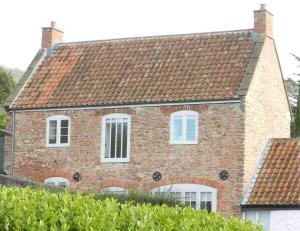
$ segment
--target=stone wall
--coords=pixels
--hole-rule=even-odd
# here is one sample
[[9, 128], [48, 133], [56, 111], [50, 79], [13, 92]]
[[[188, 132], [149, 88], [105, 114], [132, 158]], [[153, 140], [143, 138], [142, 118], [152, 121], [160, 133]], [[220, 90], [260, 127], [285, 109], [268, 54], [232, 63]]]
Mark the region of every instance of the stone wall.
[[[14, 175], [26, 177], [33, 180], [43, 182], [47, 177], [58, 176], [65, 177], [71, 181], [70, 187], [86, 190], [97, 190], [110, 186], [116, 186], [139, 189], [147, 191], [163, 184], [186, 183], [202, 184], [217, 188], [218, 192], [217, 210], [227, 214], [240, 214], [239, 206], [242, 196], [243, 159], [242, 158], [244, 133], [243, 114], [240, 103], [220, 104], [185, 106], [140, 107], [119, 109], [95, 109], [59, 111], [31, 112], [16, 112], [16, 139], [14, 163]], [[100, 159], [101, 145], [101, 124], [103, 115], [116, 112], [127, 113], [131, 115], [131, 150], [129, 163], [101, 163]], [[199, 111], [199, 143], [188, 145], [172, 145], [168, 142], [170, 138], [169, 125], [171, 112], [185, 109]], [[71, 146], [66, 148], [46, 148], [46, 117], [59, 114], [69, 115], [71, 119]], [[158, 183], [153, 183], [152, 173], [159, 170], [162, 174], [162, 180]], [[225, 181], [220, 180], [219, 172], [224, 169], [229, 172], [229, 179]], [[77, 183], [72, 180], [74, 172], [79, 172], [82, 176], [82, 180]]]
[[290, 136], [290, 115], [289, 106], [284, 87], [282, 76], [274, 42], [271, 38], [267, 37], [264, 42], [254, 73], [252, 80], [246, 95], [244, 104], [245, 108], [245, 164], [244, 187], [246, 187], [257, 163], [260, 154], [263, 150], [266, 144], [268, 137], [279, 138], [286, 138]]

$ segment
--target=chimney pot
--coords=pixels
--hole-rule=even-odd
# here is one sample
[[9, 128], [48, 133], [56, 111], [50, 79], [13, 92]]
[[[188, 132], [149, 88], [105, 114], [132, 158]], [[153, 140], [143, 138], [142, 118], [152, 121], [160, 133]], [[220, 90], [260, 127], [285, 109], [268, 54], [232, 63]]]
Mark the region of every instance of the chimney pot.
[[51, 21], [51, 26], [49, 27], [53, 28], [56, 28], [56, 22], [55, 21]]
[[260, 4], [260, 10], [266, 10], [266, 4]]
[[54, 45], [54, 44], [63, 42], [63, 32], [60, 30], [56, 28], [56, 22], [54, 21], [52, 21], [50, 25], [50, 27], [43, 27], [42, 30], [42, 48], [49, 48]]

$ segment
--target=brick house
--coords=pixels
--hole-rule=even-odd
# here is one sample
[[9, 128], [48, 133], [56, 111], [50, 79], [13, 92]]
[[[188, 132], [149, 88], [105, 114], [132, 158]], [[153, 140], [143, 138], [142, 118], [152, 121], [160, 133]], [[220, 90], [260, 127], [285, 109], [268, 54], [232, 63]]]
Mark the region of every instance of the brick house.
[[84, 190], [100, 190], [104, 189], [121, 192], [131, 189], [137, 189], [155, 192], [167, 191], [180, 198], [186, 203], [198, 209], [204, 208], [229, 214], [241, 215], [240, 205], [248, 182], [254, 170], [260, 153], [267, 141], [268, 137], [290, 137], [290, 111], [272, 32], [272, 15], [261, 4], [261, 9], [254, 12], [254, 28], [244, 30], [177, 35], [81, 42], [62, 43], [62, 33], [53, 22], [50, 27], [43, 28], [42, 46], [18, 85], [17, 89], [6, 103], [6, 108], [9, 113], [10, 122], [8, 128], [14, 136], [6, 141], [6, 154], [3, 166], [9, 174], [52, 184], [59, 184]]

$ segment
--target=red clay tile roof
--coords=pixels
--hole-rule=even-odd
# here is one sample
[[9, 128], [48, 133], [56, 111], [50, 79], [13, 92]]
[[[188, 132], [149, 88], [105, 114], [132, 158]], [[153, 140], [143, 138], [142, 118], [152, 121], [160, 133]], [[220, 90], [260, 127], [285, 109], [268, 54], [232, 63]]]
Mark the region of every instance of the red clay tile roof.
[[300, 205], [300, 139], [273, 139], [265, 160], [262, 167], [259, 172], [248, 201], [247, 205]]
[[53, 50], [51, 55], [47, 56], [39, 66], [22, 92], [16, 102], [16, 108], [39, 108], [81, 106], [126, 104], [143, 103], [173, 102], [228, 99], [237, 98], [237, 92], [250, 56], [255, 44], [250, 30], [241, 31], [165, 36], [125, 39], [58, 44]]

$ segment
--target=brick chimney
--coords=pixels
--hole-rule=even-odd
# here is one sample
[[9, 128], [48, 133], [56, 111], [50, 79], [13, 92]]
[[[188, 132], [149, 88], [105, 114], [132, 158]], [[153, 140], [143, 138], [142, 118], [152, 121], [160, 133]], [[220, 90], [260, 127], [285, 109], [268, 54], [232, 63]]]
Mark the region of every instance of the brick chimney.
[[62, 31], [57, 29], [56, 26], [56, 22], [52, 21], [50, 27], [43, 27], [42, 30], [42, 43], [41, 47], [44, 48], [49, 48], [54, 45], [54, 44], [63, 42], [63, 33]]
[[259, 34], [265, 34], [270, 37], [273, 37], [273, 16], [266, 8], [266, 4], [261, 4], [260, 6], [260, 10], [255, 10], [254, 13], [254, 32], [258, 33]]

